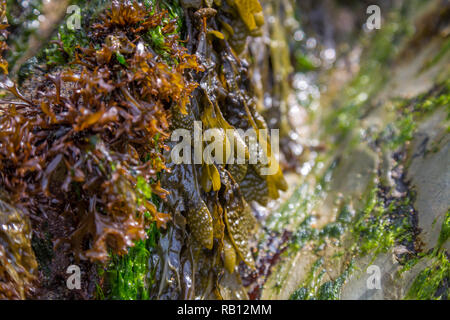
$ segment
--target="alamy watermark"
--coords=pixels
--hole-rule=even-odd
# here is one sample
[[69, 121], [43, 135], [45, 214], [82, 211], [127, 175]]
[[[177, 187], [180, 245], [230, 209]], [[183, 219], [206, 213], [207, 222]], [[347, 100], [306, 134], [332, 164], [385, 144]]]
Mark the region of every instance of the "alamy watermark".
[[[172, 141], [177, 142], [182, 139], [171, 151], [171, 160], [176, 164], [206, 164], [211, 165], [215, 163], [220, 165], [231, 164], [250, 164], [257, 165], [261, 168], [260, 175], [275, 175], [279, 170], [279, 166], [275, 156], [279, 154], [279, 130], [275, 129], [270, 131], [265, 129], [259, 130], [250, 129], [246, 131], [239, 129], [229, 129], [213, 128], [202, 132], [202, 122], [196, 121], [194, 127], [193, 139], [190, 130], [180, 129], [175, 130], [172, 135]], [[365, 25], [368, 30], [381, 29], [381, 10], [379, 6], [370, 4], [365, 13], [370, 14]], [[67, 8], [67, 27], [71, 30], [81, 30], [81, 8], [76, 5], [72, 5]], [[192, 149], [195, 155], [192, 158]]]
[[72, 5], [68, 7], [66, 12], [70, 15], [67, 20], [67, 28], [72, 31], [77, 30], [81, 30], [81, 8], [76, 5]]
[[368, 30], [372, 30], [377, 29], [377, 30], [381, 29], [381, 10], [379, 6], [377, 5], [371, 5], [367, 8], [366, 13], [370, 15], [367, 20], [366, 22], [366, 26]]
[[81, 270], [79, 266], [75, 265], [72, 265], [67, 268], [66, 274], [70, 274], [66, 282], [66, 285], [69, 290], [73, 290], [75, 289], [80, 290], [81, 288]]
[[241, 129], [231, 129], [213, 128], [203, 131], [203, 126], [201, 121], [194, 121], [194, 131], [183, 129], [177, 129], [172, 133], [171, 140], [177, 143], [172, 149], [171, 154], [171, 159], [174, 164], [206, 164], [210, 165], [215, 164], [223, 165], [244, 164], [251, 164], [260, 166], [260, 175], [275, 175], [279, 170], [278, 162], [275, 157], [279, 154], [279, 129], [274, 129], [270, 130], [270, 136], [267, 129], [256, 130], [252, 129], [245, 131]]
[[379, 266], [375, 265], [372, 265], [367, 268], [367, 274], [371, 275], [367, 278], [366, 285], [367, 285], [367, 289], [371, 290], [375, 289], [377, 290], [381, 290], [381, 270]]

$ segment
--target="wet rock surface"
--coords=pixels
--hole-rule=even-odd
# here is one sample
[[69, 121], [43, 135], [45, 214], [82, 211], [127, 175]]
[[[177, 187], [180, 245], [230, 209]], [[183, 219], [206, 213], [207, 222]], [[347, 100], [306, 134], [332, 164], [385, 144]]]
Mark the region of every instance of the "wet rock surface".
[[[418, 227], [422, 230], [420, 236], [426, 250], [434, 248], [438, 243], [439, 236], [447, 213], [450, 207], [450, 138], [447, 132], [448, 124], [442, 121], [446, 116], [445, 110], [440, 110], [420, 125], [413, 143], [411, 161], [408, 171], [408, 177], [416, 191], [416, 198], [414, 206], [418, 211]], [[442, 244], [445, 249], [449, 250], [450, 243], [447, 241]]]

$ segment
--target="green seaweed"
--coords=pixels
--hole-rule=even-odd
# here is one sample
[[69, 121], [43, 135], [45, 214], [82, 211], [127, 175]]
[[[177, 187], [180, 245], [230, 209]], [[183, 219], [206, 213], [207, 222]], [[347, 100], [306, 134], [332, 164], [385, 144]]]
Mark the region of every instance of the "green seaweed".
[[370, 253], [375, 257], [382, 252], [387, 252], [395, 243], [412, 242], [413, 240], [412, 234], [413, 230], [411, 219], [412, 202], [409, 196], [392, 199], [390, 203], [380, 197], [380, 186], [377, 185], [372, 188], [367, 196], [365, 208], [358, 213], [351, 231], [354, 237], [357, 253], [364, 255]]
[[441, 47], [434, 57], [427, 62], [425, 64], [421, 70], [421, 72], [422, 72], [434, 66], [449, 52], [450, 48], [450, 39], [447, 39], [441, 46]]
[[324, 262], [323, 258], [319, 258], [313, 265], [303, 285], [292, 294], [289, 299], [292, 300], [339, 300], [341, 295], [342, 288], [354, 268], [353, 261], [348, 265], [343, 273], [334, 280], [327, 281], [321, 284], [321, 282], [327, 270], [321, 268]]
[[316, 229], [312, 228], [313, 217], [308, 215], [300, 225], [294, 234], [291, 241], [290, 249], [293, 250], [297, 251], [303, 248], [305, 244], [313, 240], [317, 239], [319, 235], [319, 231]]
[[328, 239], [340, 240], [343, 235], [347, 232], [352, 221], [352, 210], [348, 205], [344, 205], [339, 214], [335, 222], [332, 222], [326, 225], [321, 229], [316, 229], [311, 226], [315, 219], [311, 216], [307, 216], [299, 226], [293, 235], [290, 246], [290, 250], [297, 251], [303, 248], [305, 244], [311, 241], [317, 241], [316, 247], [318, 247]]
[[404, 146], [406, 142], [411, 141], [414, 133], [417, 127], [417, 123], [414, 119], [412, 114], [409, 114], [399, 118], [393, 125], [395, 133], [388, 141], [388, 146], [390, 150], [395, 150], [402, 146]]
[[352, 261], [346, 269], [337, 279], [328, 281], [322, 284], [319, 289], [317, 296], [318, 300], [339, 300], [341, 296], [341, 292], [342, 288], [349, 276], [352, 272], [354, 267], [353, 268], [353, 263]]
[[298, 53], [296, 56], [296, 69], [301, 72], [305, 72], [317, 70], [317, 66], [304, 54], [302, 53]]
[[436, 247], [432, 251], [420, 253], [406, 261], [403, 267], [399, 272], [400, 275], [410, 270], [420, 262], [423, 261], [430, 261], [432, 262], [417, 275], [404, 298], [407, 300], [447, 300], [450, 296], [450, 290], [447, 283], [450, 281], [450, 265], [448, 253], [442, 248], [443, 244], [447, 241], [450, 233], [450, 213], [447, 212], [442, 225], [440, 235]]
[[[98, 294], [98, 298], [106, 298], [116, 300], [148, 300], [151, 298], [149, 294], [149, 289], [155, 282], [155, 276], [149, 265], [149, 259], [157, 246], [160, 235], [160, 232], [155, 222], [150, 227], [147, 231], [147, 239], [136, 242], [134, 247], [129, 248], [127, 255], [121, 256], [113, 254], [110, 262], [106, 269], [107, 277], [109, 288], [109, 293], [105, 296], [101, 288], [97, 288]], [[137, 203], [141, 204], [146, 200], [151, 200], [155, 205], [159, 205], [161, 200], [152, 192], [152, 188], [148, 182], [142, 177], [138, 176], [136, 186]], [[148, 219], [151, 213], [146, 213]]]
[[436, 85], [434, 89], [429, 93], [423, 95], [418, 99], [418, 103], [414, 104], [413, 111], [417, 117], [427, 115], [442, 107], [446, 107], [447, 113], [450, 113], [450, 80], [446, 80], [444, 83]]
[[316, 300], [317, 294], [320, 287], [320, 283], [326, 271], [320, 267], [323, 265], [324, 259], [320, 258], [315, 261], [310, 270], [307, 277], [304, 282], [302, 286], [291, 295], [290, 300]]
[[448, 80], [443, 83], [437, 85], [429, 91], [414, 98], [400, 101], [397, 101], [395, 106], [396, 116], [395, 120], [387, 124], [385, 128], [380, 132], [375, 133], [373, 139], [386, 144], [387, 148], [390, 150], [396, 150], [404, 146], [409, 142], [412, 141], [420, 119], [425, 117], [431, 114], [437, 110], [445, 107], [448, 114], [450, 114], [450, 80]]
[[88, 37], [83, 29], [79, 30], [72, 30], [68, 28], [64, 23], [59, 27], [58, 34], [51, 40], [58, 43], [51, 43], [48, 47], [44, 48], [42, 52], [39, 56], [40, 60], [46, 61], [47, 65], [53, 66], [57, 66], [65, 64], [72, 61], [75, 57], [75, 50], [77, 46], [83, 47], [87, 47], [89, 43]]
[[[109, 291], [106, 298], [116, 300], [150, 300], [149, 288], [155, 283], [155, 275], [149, 268], [149, 259], [154, 249], [156, 248], [159, 237], [159, 231], [154, 222], [151, 228], [147, 231], [148, 239], [144, 241], [137, 242], [134, 247], [130, 248], [127, 255], [122, 257], [113, 255], [107, 269], [107, 277], [109, 284]], [[102, 293], [99, 298], [103, 295]]]
[[[172, 35], [176, 34], [181, 35], [184, 25], [184, 18], [181, 6], [180, 5], [179, 0], [172, 1], [158, 0], [148, 0], [143, 3], [150, 9], [151, 7], [154, 13], [154, 6], [155, 2], [159, 5], [162, 10], [167, 10], [168, 14], [168, 19], [176, 21], [176, 26], [175, 30], [171, 33], [167, 34], [163, 34], [163, 26], [157, 26], [149, 30], [144, 37], [146, 43], [150, 45], [155, 52], [163, 58], [166, 62], [171, 63], [177, 63], [172, 58], [169, 51], [169, 48], [165, 46], [166, 44], [166, 37]], [[163, 20], [164, 23], [168, 22], [168, 20]]]
[[330, 114], [325, 120], [326, 133], [343, 137], [347, 136], [357, 124], [362, 116], [371, 106], [371, 102], [375, 95], [385, 84], [389, 76], [389, 68], [385, 66], [392, 64], [398, 52], [399, 43], [399, 39], [403, 36], [411, 33], [411, 26], [407, 23], [407, 19], [400, 19], [400, 13], [394, 11], [388, 22], [384, 24], [382, 29], [377, 32], [372, 38], [365, 38], [361, 41], [366, 42], [367, 46], [365, 53], [361, 60], [364, 61], [361, 65], [360, 71], [347, 87], [343, 93], [343, 97], [338, 99], [342, 106]]
[[438, 242], [437, 246], [438, 250], [442, 248], [442, 246], [446, 243], [450, 236], [450, 210], [448, 210], [445, 217], [443, 222], [438, 240]]

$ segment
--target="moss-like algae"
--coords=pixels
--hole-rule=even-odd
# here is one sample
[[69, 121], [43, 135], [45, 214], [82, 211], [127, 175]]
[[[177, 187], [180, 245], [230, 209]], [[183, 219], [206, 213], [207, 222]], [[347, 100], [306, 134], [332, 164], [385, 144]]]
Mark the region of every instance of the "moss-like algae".
[[150, 289], [156, 281], [154, 272], [149, 265], [149, 261], [152, 253], [156, 247], [159, 236], [159, 231], [154, 223], [151, 228], [147, 231], [148, 239], [144, 241], [137, 242], [134, 247], [130, 248], [128, 254], [122, 257], [113, 255], [111, 260], [107, 267], [106, 278], [108, 282], [106, 294], [98, 294], [99, 298], [103, 297], [115, 300], [147, 300], [151, 298]]
[[290, 300], [340, 300], [341, 292], [342, 287], [354, 268], [352, 261], [350, 263], [342, 274], [334, 280], [331, 280], [321, 283], [326, 271], [326, 270], [322, 268], [323, 263], [323, 259], [319, 258], [313, 265], [303, 285], [290, 296]]
[[448, 210], [445, 217], [441, 227], [441, 229], [437, 245], [438, 249], [442, 248], [442, 246], [446, 243], [450, 236], [450, 210]]
[[448, 300], [450, 297], [450, 290], [449, 286], [450, 278], [450, 262], [448, 254], [442, 246], [448, 239], [450, 235], [450, 213], [448, 210], [442, 224], [440, 235], [435, 248], [428, 252], [418, 254], [407, 261], [399, 272], [399, 276], [410, 270], [420, 262], [423, 261], [431, 261], [430, 265], [426, 267], [417, 275], [404, 298], [408, 300]]

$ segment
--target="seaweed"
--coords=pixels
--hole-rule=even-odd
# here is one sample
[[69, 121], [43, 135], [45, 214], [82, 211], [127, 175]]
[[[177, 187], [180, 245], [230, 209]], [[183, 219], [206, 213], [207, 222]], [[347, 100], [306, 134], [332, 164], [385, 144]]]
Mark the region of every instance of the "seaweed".
[[31, 247], [31, 227], [29, 221], [23, 212], [4, 201], [5, 194], [1, 194], [0, 197], [0, 299], [24, 299], [31, 296], [34, 285], [36, 280], [37, 264], [34, 253]]
[[290, 296], [290, 300], [339, 300], [341, 295], [341, 290], [354, 268], [352, 260], [346, 267], [343, 273], [334, 280], [327, 281], [321, 284], [322, 279], [326, 273], [325, 269], [321, 268], [323, 263], [323, 259], [318, 259], [313, 265], [303, 285]]
[[420, 272], [414, 280], [405, 297], [406, 300], [447, 300], [449, 296], [449, 288], [444, 284], [449, 282], [450, 276], [450, 267], [448, 255], [445, 251], [438, 251], [432, 259], [431, 265]]
[[132, 248], [130, 248], [128, 254], [122, 257], [116, 255], [112, 257], [107, 269], [107, 282], [108, 298], [112, 299], [129, 300], [146, 300], [150, 298], [148, 287], [152, 285], [155, 280], [154, 275], [150, 269], [149, 264], [149, 260], [151, 253], [156, 247], [159, 235], [159, 231], [155, 223], [147, 230], [148, 239], [144, 241], [140, 241]]
[[[244, 50], [247, 36], [256, 35], [263, 22], [260, 1], [214, 4], [205, 8], [183, 2], [113, 0], [89, 17], [87, 26], [78, 35], [61, 25], [57, 35], [39, 56], [48, 66], [41, 77], [30, 72], [23, 75], [20, 87], [6, 77], [7, 63], [3, 65], [2, 91], [7, 93], [0, 102], [0, 186], [8, 197], [31, 221], [36, 250], [40, 252], [41, 242], [51, 244], [44, 251], [53, 250], [54, 254], [39, 258], [41, 287], [46, 274], [61, 274], [63, 264], [82, 261], [84, 267], [99, 270], [88, 280], [103, 278], [82, 298], [88, 298], [96, 289], [98, 297], [139, 299], [177, 297], [221, 297], [221, 280], [225, 272], [236, 275], [236, 269], [240, 262], [255, 268], [249, 242], [255, 223], [249, 203], [255, 201], [265, 204], [287, 188], [280, 167], [273, 176], [262, 175], [263, 164], [220, 165], [214, 162], [197, 165], [176, 165], [170, 162], [170, 133], [177, 128], [193, 129], [194, 121], [201, 121], [206, 129], [216, 129], [222, 131], [225, 148], [235, 142], [248, 153], [248, 143], [237, 134], [224, 134], [227, 129], [252, 129], [259, 133], [268, 128], [257, 109], [247, 62], [235, 54]], [[272, 165], [277, 163], [268, 143], [269, 136], [258, 135], [257, 142]], [[2, 28], [2, 40], [6, 39], [6, 23]], [[32, 86], [22, 80], [29, 77]], [[152, 236], [158, 231], [158, 240]]]
[[8, 74], [8, 63], [4, 57], [3, 58], [3, 54], [8, 48], [6, 41], [8, 33], [7, 31], [8, 23], [6, 15], [6, 0], [2, 0], [0, 3], [0, 70], [2, 75]]

